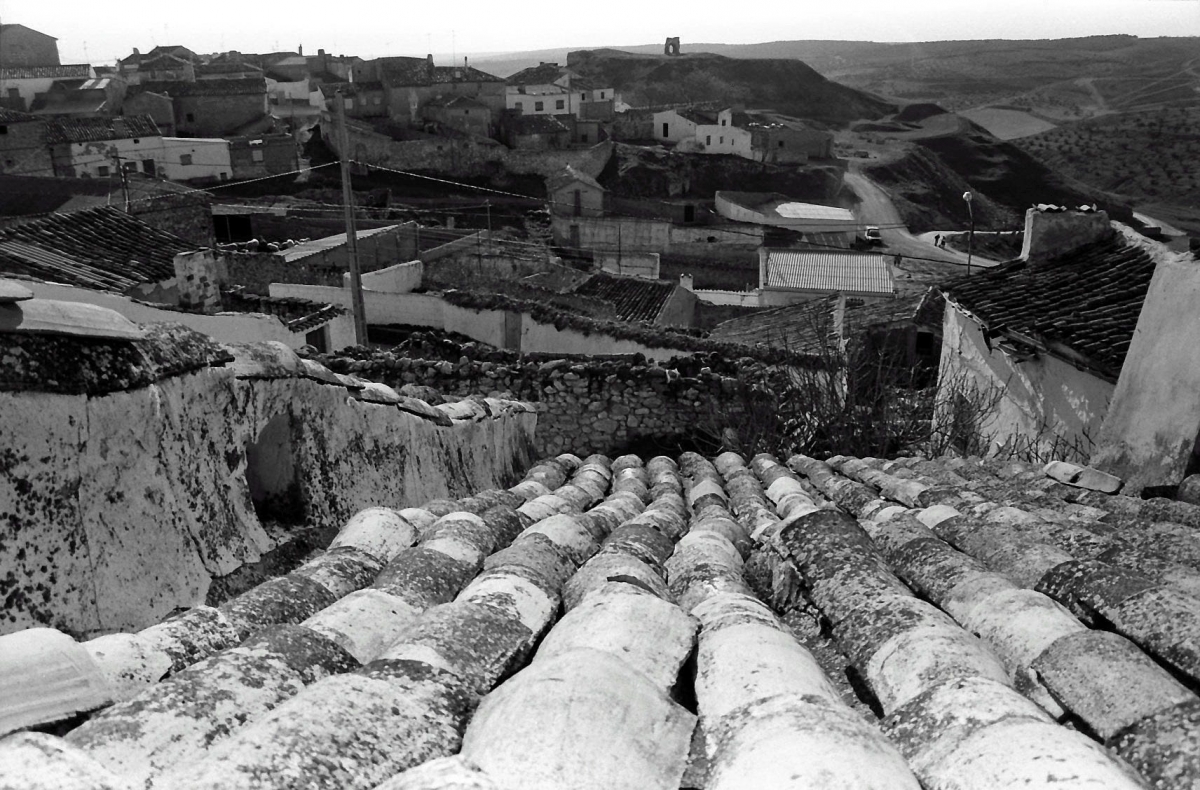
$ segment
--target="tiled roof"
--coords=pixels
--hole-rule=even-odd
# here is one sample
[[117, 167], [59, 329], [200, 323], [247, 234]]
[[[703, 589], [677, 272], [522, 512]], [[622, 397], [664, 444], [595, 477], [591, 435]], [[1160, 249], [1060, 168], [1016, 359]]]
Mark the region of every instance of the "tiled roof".
[[346, 309], [340, 306], [321, 303], [296, 297], [276, 297], [245, 292], [241, 287], [222, 291], [222, 306], [228, 312], [254, 312], [278, 316], [293, 333], [308, 332], [327, 323], [334, 318], [345, 313]]
[[1130, 242], [1119, 234], [1109, 240], [1098, 242], [1057, 260], [1032, 266], [1019, 260], [945, 283], [942, 289], [951, 302], [964, 308], [995, 335], [1016, 333], [1021, 341], [1063, 345], [1085, 358], [1100, 372], [1115, 378], [1122, 367], [1156, 263], [1144, 247]]
[[427, 59], [406, 57], [379, 58], [381, 76], [385, 83], [397, 86], [417, 86], [464, 81], [495, 82], [502, 83], [503, 79], [471, 67], [443, 66], [434, 66], [431, 72]]
[[634, 322], [641, 321], [654, 323], [677, 286], [670, 282], [633, 277], [618, 276], [605, 273], [596, 273], [573, 289], [572, 293], [604, 300], [612, 304], [619, 320]]
[[47, 142], [54, 144], [79, 143], [161, 136], [161, 132], [150, 115], [135, 115], [123, 117], [47, 117]]
[[698, 125], [710, 125], [718, 123], [717, 112], [695, 108], [684, 108], [675, 110], [678, 115]]
[[573, 74], [570, 70], [553, 63], [543, 63], [538, 66], [526, 68], [508, 77], [505, 81], [507, 85], [552, 85], [565, 74]]
[[236, 79], [215, 79], [192, 82], [184, 81], [159, 81], [143, 82], [136, 86], [131, 86], [131, 90], [153, 92], [174, 97], [187, 96], [224, 96], [264, 94], [266, 90], [266, 81], [262, 76]]
[[211, 62], [207, 64], [197, 65], [195, 71], [197, 75], [217, 74], [228, 73], [239, 73], [247, 71], [256, 72], [262, 72], [263, 69], [253, 64], [244, 62], [226, 62]]
[[[1199, 525], [1198, 509], [1069, 487], [1026, 465], [954, 460], [753, 457], [726, 452], [711, 461], [689, 451], [673, 459], [562, 455], [536, 465], [513, 487], [401, 510], [374, 508], [352, 518], [324, 553], [216, 607], [199, 606], [142, 631], [79, 642], [51, 629], [12, 633], [0, 645], [11, 697], [0, 697], [0, 721], [6, 730], [67, 719], [56, 735], [25, 731], [0, 740], [13, 786], [151, 786], [179, 788], [556, 788], [581, 786], [600, 776], [607, 787], [927, 788], [1188, 788], [1200, 781], [1196, 582], [1200, 566], [1193, 527], [1151, 520], [1165, 515]], [[462, 401], [437, 408], [445, 413], [487, 408]]]
[[[48, 178], [40, 176], [19, 176], [0, 174], [0, 218], [19, 218], [25, 216], [121, 203], [123, 187], [119, 179], [83, 178]], [[144, 177], [130, 176], [126, 181], [125, 187], [138, 207], [163, 206], [162, 199], [167, 197], [173, 207], [178, 205], [178, 199], [186, 194], [188, 202], [199, 204], [210, 202], [211, 197], [208, 193], [198, 192], [176, 183]], [[151, 205], [147, 199], [158, 201]]]
[[[722, 322], [710, 331], [712, 339], [751, 345], [760, 344], [788, 349], [803, 354], [817, 354], [834, 349], [838, 337], [834, 327], [839, 298], [837, 294], [782, 307], [760, 310]], [[868, 303], [857, 303], [851, 298], [843, 310], [843, 335], [849, 337], [870, 329], [900, 325], [918, 326], [940, 332], [942, 300], [932, 290], [923, 294], [897, 297]]]
[[76, 78], [80, 77], [86, 79], [92, 76], [92, 67], [85, 63], [72, 63], [59, 66], [6, 66], [0, 69], [0, 80], [56, 79], [56, 80]]
[[767, 250], [766, 276], [762, 288], [791, 288], [831, 292], [839, 291], [851, 294], [868, 294], [889, 295], [894, 293], [895, 286], [889, 266], [884, 256], [874, 253], [848, 253], [837, 251]]
[[[300, 243], [276, 254], [288, 263], [292, 263], [307, 257], [346, 245], [347, 235], [342, 233], [308, 242]], [[382, 233], [394, 230], [397, 226], [393, 225], [356, 231], [356, 238], [361, 240]]]
[[577, 182], [581, 183], [599, 191], [605, 191], [603, 186], [590, 176], [577, 170], [572, 165], [567, 165], [564, 169], [553, 176], [547, 179], [547, 190], [551, 192], [556, 190], [567, 184]]
[[117, 209], [105, 207], [54, 215], [0, 230], [0, 272], [28, 275], [52, 281], [98, 289], [122, 291], [139, 283], [154, 283], [174, 278], [173, 258], [177, 253], [194, 251], [194, 244], [152, 227]]
[[7, 109], [0, 107], [0, 123], [11, 124], [29, 122], [40, 121], [42, 120], [28, 113]]

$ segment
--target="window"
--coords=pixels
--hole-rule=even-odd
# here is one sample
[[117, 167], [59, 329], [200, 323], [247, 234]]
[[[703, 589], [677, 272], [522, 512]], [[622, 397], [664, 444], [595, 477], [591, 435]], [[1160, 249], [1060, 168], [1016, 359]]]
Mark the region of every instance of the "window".
[[194, 113], [187, 113], [185, 117], [187, 122], [194, 122], [195, 118]]
[[601, 100], [602, 100], [606, 98], [606, 95], [604, 91], [601, 91], [600, 96]]
[[711, 145], [711, 135], [706, 135], [706, 145]]
[[516, 102], [515, 105], [515, 109], [520, 110], [518, 111], [523, 111], [523, 102]]
[[726, 126], [726, 120], [722, 119], [721, 122], [721, 126]]
[[582, 216], [582, 195], [581, 190], [576, 189], [573, 194], [574, 200], [574, 216]]
[[251, 149], [251, 155], [252, 161], [257, 162], [264, 162], [264, 155], [262, 149]]
[[228, 180], [229, 176], [228, 172], [221, 172], [220, 177], [222, 181]]
[[785, 141], [782, 140], [778, 141], [778, 146], [779, 148], [783, 148], [784, 146], [784, 142]]
[[134, 138], [133, 141], [134, 144], [140, 144], [140, 139], [136, 138]]
[[8, 133], [8, 129], [7, 125], [0, 125], [0, 135], [7, 135]]
[[581, 101], [586, 101], [587, 97], [586, 93], [582, 93], [584, 94], [581, 94]]
[[719, 139], [719, 143], [720, 145], [724, 145], [724, 138], [722, 135]]
[[556, 100], [556, 109], [560, 109], [558, 110], [564, 109], [565, 105], [565, 104], [564, 100], [559, 99], [561, 100]]
[[469, 110], [464, 110], [464, 115], [470, 116], [470, 110], [468, 109]]
[[588, 138], [588, 134], [585, 132], [581, 133], [580, 132], [579, 138], [580, 136], [580, 142], [585, 143], [589, 142]]
[[122, 163], [122, 170], [127, 173], [132, 173], [137, 172], [137, 162], [133, 161], [126, 161]]
[[536, 101], [534, 106], [535, 111], [544, 111], [544, 102], [540, 101]]
[[381, 98], [377, 96], [373, 98], [373, 104], [377, 106], [381, 105]]
[[107, 166], [97, 166], [97, 175], [100, 177], [105, 177], [109, 176], [110, 172], [110, 168]]
[[143, 174], [154, 176], [155, 172], [155, 159], [144, 159], [142, 163]]
[[180, 159], [180, 165], [185, 166], [189, 166], [193, 164], [193, 159], [191, 154], [181, 154]]
[[665, 122], [662, 125], [662, 137], [667, 138], [669, 135], [669, 124]]

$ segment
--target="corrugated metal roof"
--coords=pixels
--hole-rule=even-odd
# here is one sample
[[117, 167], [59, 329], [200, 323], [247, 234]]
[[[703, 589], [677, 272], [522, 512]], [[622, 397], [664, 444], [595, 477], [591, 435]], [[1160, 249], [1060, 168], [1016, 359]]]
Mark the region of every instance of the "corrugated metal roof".
[[[289, 263], [323, 252], [343, 246], [347, 243], [346, 233], [339, 234], [300, 244], [276, 254]], [[394, 229], [396, 225], [356, 231], [356, 239], [361, 240]]]
[[830, 292], [838, 291], [857, 294], [893, 294], [895, 289], [892, 274], [884, 256], [873, 253], [839, 252], [812, 252], [792, 250], [770, 250], [767, 259], [764, 288], [788, 288]]
[[847, 209], [831, 206], [791, 201], [786, 201], [773, 205], [770, 209], [779, 216], [791, 219], [815, 219], [851, 222], [855, 220], [853, 213]]

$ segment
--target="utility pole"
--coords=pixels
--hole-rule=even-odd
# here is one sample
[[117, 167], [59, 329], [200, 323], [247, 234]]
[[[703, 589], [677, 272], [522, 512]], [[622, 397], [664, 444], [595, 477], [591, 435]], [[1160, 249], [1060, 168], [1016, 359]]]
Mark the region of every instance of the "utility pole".
[[367, 328], [361, 283], [357, 245], [351, 177], [349, 167], [349, 145], [345, 117], [345, 102], [343, 94], [339, 89], [335, 95], [341, 173], [347, 246], [349, 261], [351, 298], [356, 340], [357, 345], [363, 346], [367, 345]]
[[485, 204], [487, 211], [487, 227], [489, 238], [489, 240], [492, 232], [491, 210], [490, 207], [490, 200], [485, 200]]
[[123, 166], [122, 160], [118, 151], [114, 147], [112, 156], [115, 166], [120, 176], [122, 186], [124, 209], [126, 213], [130, 213], [131, 206], [129, 192], [127, 174]]
[[972, 192], [968, 191], [963, 194], [963, 199], [967, 204], [970, 220], [970, 227], [968, 241], [968, 250], [967, 272], [968, 277], [971, 273], [971, 269], [973, 245], [974, 227], [973, 208], [972, 203], [973, 197]]

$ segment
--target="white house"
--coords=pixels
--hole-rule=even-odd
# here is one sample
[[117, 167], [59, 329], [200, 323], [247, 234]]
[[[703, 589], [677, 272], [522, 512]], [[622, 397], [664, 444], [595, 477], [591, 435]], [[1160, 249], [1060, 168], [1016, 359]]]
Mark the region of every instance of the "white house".
[[658, 141], [678, 143], [697, 140], [698, 127], [716, 125], [718, 120], [716, 115], [710, 112], [688, 108], [682, 109], [670, 109], [654, 113], [654, 137]]
[[159, 174], [168, 179], [176, 181], [185, 181], [194, 179], [215, 180], [228, 180], [232, 175], [232, 167], [229, 141], [222, 138], [189, 138], [163, 137], [162, 142], [162, 151], [158, 169]]
[[606, 120], [610, 117], [618, 98], [615, 90], [610, 87], [597, 87], [578, 74], [555, 63], [545, 63], [520, 71], [506, 79], [505, 109], [520, 111], [524, 115], [555, 115], [568, 114], [583, 118]]
[[66, 65], [8, 66], [0, 68], [0, 85], [3, 89], [3, 96], [9, 103], [9, 108], [29, 111], [37, 95], [48, 91], [55, 82], [61, 80], [91, 80], [96, 78], [96, 73], [89, 64], [70, 64]]
[[106, 177], [120, 170], [156, 175], [163, 153], [163, 137], [155, 122], [147, 114], [113, 118], [99, 117], [51, 117], [47, 119], [46, 140], [50, 147], [54, 171], [57, 176]]

